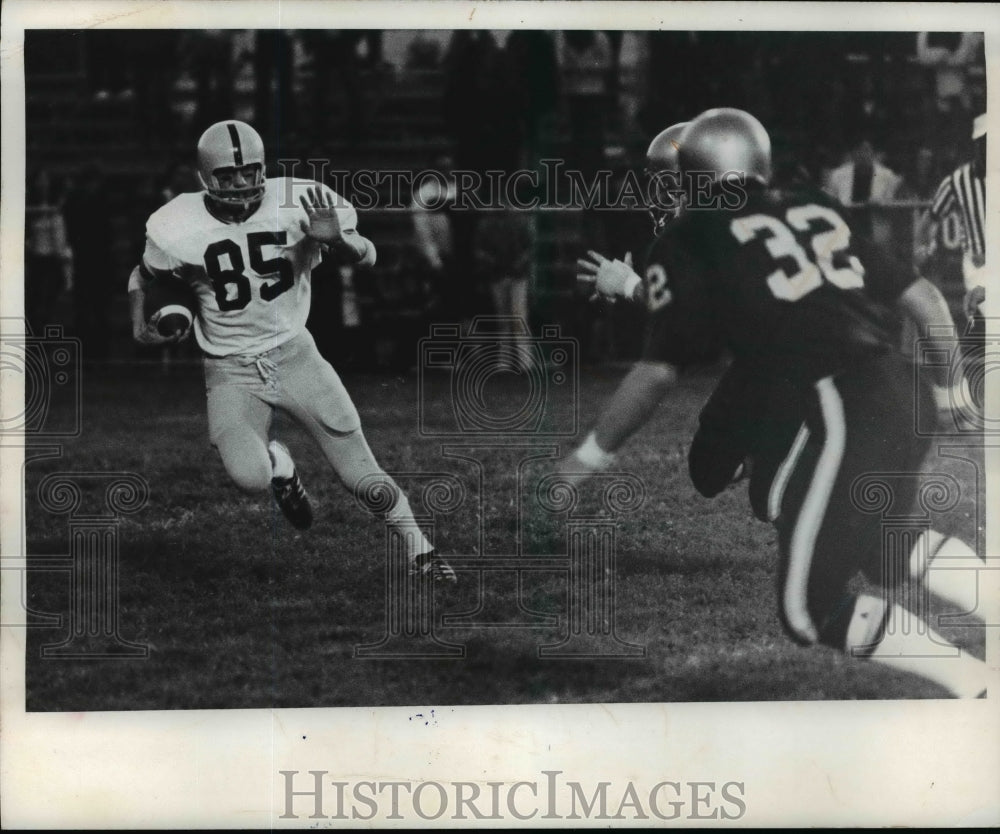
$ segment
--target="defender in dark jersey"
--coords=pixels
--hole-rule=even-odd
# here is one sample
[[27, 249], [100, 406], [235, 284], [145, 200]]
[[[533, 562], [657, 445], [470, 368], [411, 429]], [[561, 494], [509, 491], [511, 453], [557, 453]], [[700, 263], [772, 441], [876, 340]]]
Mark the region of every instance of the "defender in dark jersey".
[[[710, 175], [714, 188], [702, 194], [704, 210], [690, 197], [684, 215], [655, 240], [647, 257], [641, 285], [617, 266], [596, 265], [597, 290], [644, 293], [653, 320], [643, 361], [669, 369], [714, 359], [727, 349], [734, 361], [707, 405], [691, 455], [692, 476], [701, 492], [715, 495], [751, 460], [750, 495], [755, 514], [776, 524], [781, 558], [781, 617], [791, 635], [804, 644], [823, 643], [926, 676], [961, 696], [978, 695], [985, 687], [985, 664], [971, 657], [927, 658], [928, 629], [901, 628], [909, 613], [879, 595], [851, 592], [848, 582], [860, 571], [877, 586], [887, 590], [900, 581], [924, 581], [932, 591], [973, 612], [977, 600], [946, 571], [927, 571], [927, 564], [945, 557], [949, 566], [984, 564], [964, 543], [930, 532], [908, 553], [884, 555], [880, 517], [856, 507], [851, 490], [859, 477], [873, 472], [919, 473], [928, 443], [912, 431], [914, 407], [931, 392], [918, 387], [912, 364], [899, 353], [895, 319], [879, 300], [894, 301], [915, 282], [915, 275], [851, 235], [847, 222], [824, 196], [803, 192], [779, 194], [769, 190], [770, 154], [767, 132], [751, 115], [729, 109], [702, 113], [684, 132], [678, 145], [685, 177]], [[614, 400], [573, 460], [586, 470], [608, 465], [614, 450], [649, 414], [672, 380], [672, 369], [643, 403], [642, 420], [621, 419]], [[911, 504], [919, 481], [916, 477], [899, 480], [912, 494], [894, 496], [900, 507]]]

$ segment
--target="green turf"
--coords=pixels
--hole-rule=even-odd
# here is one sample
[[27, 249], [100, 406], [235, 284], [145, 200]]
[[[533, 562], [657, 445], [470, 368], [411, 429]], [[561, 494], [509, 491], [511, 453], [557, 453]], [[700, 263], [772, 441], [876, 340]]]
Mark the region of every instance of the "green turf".
[[[146, 660], [41, 659], [41, 646], [62, 640], [64, 628], [29, 628], [26, 667], [27, 708], [32, 711], [581, 702], [690, 701], [938, 697], [944, 692], [915, 678], [843, 657], [831, 650], [798, 648], [783, 635], [776, 616], [774, 531], [750, 517], [744, 488], [736, 488], [710, 502], [697, 495], [687, 480], [685, 451], [697, 414], [715, 379], [708, 371], [688, 377], [622, 455], [621, 468], [641, 478], [648, 492], [643, 508], [621, 519], [617, 529], [616, 628], [620, 639], [646, 648], [641, 659], [539, 658], [539, 645], [556, 643], [567, 631], [567, 574], [556, 568], [522, 573], [519, 610], [515, 573], [491, 573], [461, 572], [459, 588], [435, 596], [438, 636], [465, 649], [461, 659], [356, 659], [355, 646], [377, 642], [385, 632], [385, 530], [365, 515], [339, 486], [305, 434], [290, 424], [279, 424], [317, 507], [313, 529], [298, 533], [277, 513], [268, 496], [245, 497], [232, 486], [208, 441], [202, 380], [197, 366], [145, 364], [85, 368], [82, 436], [65, 444], [62, 458], [37, 461], [26, 468], [28, 554], [55, 555], [67, 553], [67, 518], [44, 511], [34, 496], [41, 478], [56, 471], [135, 472], [148, 481], [149, 505], [120, 521], [120, 634], [151, 649]], [[473, 465], [441, 456], [441, 439], [417, 436], [417, 376], [370, 375], [346, 378], [375, 454], [388, 471], [453, 473], [474, 486]], [[488, 552], [512, 552], [516, 541], [516, 438], [506, 438], [506, 446], [483, 453], [494, 473], [480, 516], [475, 501], [440, 520], [436, 534], [442, 552], [475, 556], [481, 524]], [[524, 498], [523, 552], [531, 555], [565, 554], [565, 517], [546, 513]], [[960, 506], [934, 522], [971, 541], [975, 539], [976, 498], [971, 466], [943, 459], [929, 465], [959, 477], [964, 490]], [[66, 573], [30, 572], [28, 603], [35, 611], [66, 612], [69, 606]], [[588, 427], [624, 371], [583, 370], [580, 391], [580, 429]], [[448, 378], [439, 375], [429, 383], [430, 420], [447, 420]], [[441, 616], [476, 610], [477, 622], [519, 623], [522, 627], [441, 627]], [[946, 634], [982, 655], [982, 634], [957, 627]], [[524, 467], [526, 484], [546, 473], [541, 460]], [[536, 625], [544, 614], [557, 620]]]

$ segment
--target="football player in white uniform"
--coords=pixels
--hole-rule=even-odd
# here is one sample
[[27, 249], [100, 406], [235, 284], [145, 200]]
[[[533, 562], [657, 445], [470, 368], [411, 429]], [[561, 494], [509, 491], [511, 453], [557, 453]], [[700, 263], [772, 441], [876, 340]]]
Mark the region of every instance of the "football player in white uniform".
[[133, 335], [142, 344], [165, 344], [179, 337], [162, 337], [144, 315], [144, 288], [159, 276], [177, 277], [192, 285], [199, 303], [193, 331], [203, 353], [210, 439], [235, 485], [250, 494], [271, 487], [280, 508], [293, 525], [304, 530], [313, 522], [311, 505], [285, 445], [268, 437], [273, 414], [279, 408], [294, 417], [314, 438], [344, 486], [396, 528], [405, 540], [412, 571], [453, 583], [456, 574], [436, 553], [414, 520], [407, 498], [377, 463], [362, 432], [358, 412], [335, 370], [321, 357], [305, 325], [310, 306], [311, 272], [325, 252], [342, 263], [369, 265], [375, 263], [375, 245], [357, 232], [357, 213], [349, 203], [326, 186], [310, 180], [265, 177], [265, 151], [260, 135], [245, 122], [229, 120], [208, 127], [198, 142], [198, 174], [205, 191], [179, 195], [148, 218], [144, 256], [130, 277], [129, 290]]

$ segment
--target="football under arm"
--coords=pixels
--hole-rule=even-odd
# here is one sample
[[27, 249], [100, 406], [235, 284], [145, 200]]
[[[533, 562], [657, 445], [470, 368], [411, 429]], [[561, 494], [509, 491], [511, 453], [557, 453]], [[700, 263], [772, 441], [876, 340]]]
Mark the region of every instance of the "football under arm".
[[648, 421], [665, 395], [673, 386], [677, 377], [677, 370], [671, 364], [644, 360], [636, 363], [620, 384], [618, 388], [603, 410], [595, 427], [562, 468], [566, 471], [587, 475], [605, 468], [613, 462], [615, 452], [639, 429]]
[[[175, 336], [163, 337], [145, 318], [145, 289], [148, 284], [161, 271], [152, 269], [140, 262], [131, 272], [128, 283], [128, 290], [129, 308], [133, 339], [140, 344], [147, 345], [168, 344], [178, 340]], [[173, 275], [168, 271], [164, 271], [164, 275]]]

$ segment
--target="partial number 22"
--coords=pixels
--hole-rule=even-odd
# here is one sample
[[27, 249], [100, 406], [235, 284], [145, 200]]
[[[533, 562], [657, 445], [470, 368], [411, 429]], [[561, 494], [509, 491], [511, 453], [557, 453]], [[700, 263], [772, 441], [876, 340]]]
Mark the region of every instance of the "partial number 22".
[[[768, 253], [776, 260], [790, 257], [797, 269], [791, 273], [780, 267], [767, 276], [767, 284], [776, 298], [787, 301], [796, 301], [821, 286], [824, 279], [838, 288], [846, 290], [863, 288], [865, 271], [861, 262], [853, 255], [838, 259], [840, 265], [835, 264], [836, 257], [843, 254], [849, 245], [850, 231], [847, 225], [834, 210], [814, 204], [791, 207], [786, 213], [786, 223], [770, 215], [758, 214], [734, 219], [730, 224], [730, 231], [740, 243], [747, 243], [763, 236]], [[792, 229], [802, 232], [813, 232], [809, 245], [813, 252], [811, 259], [795, 238]]]

